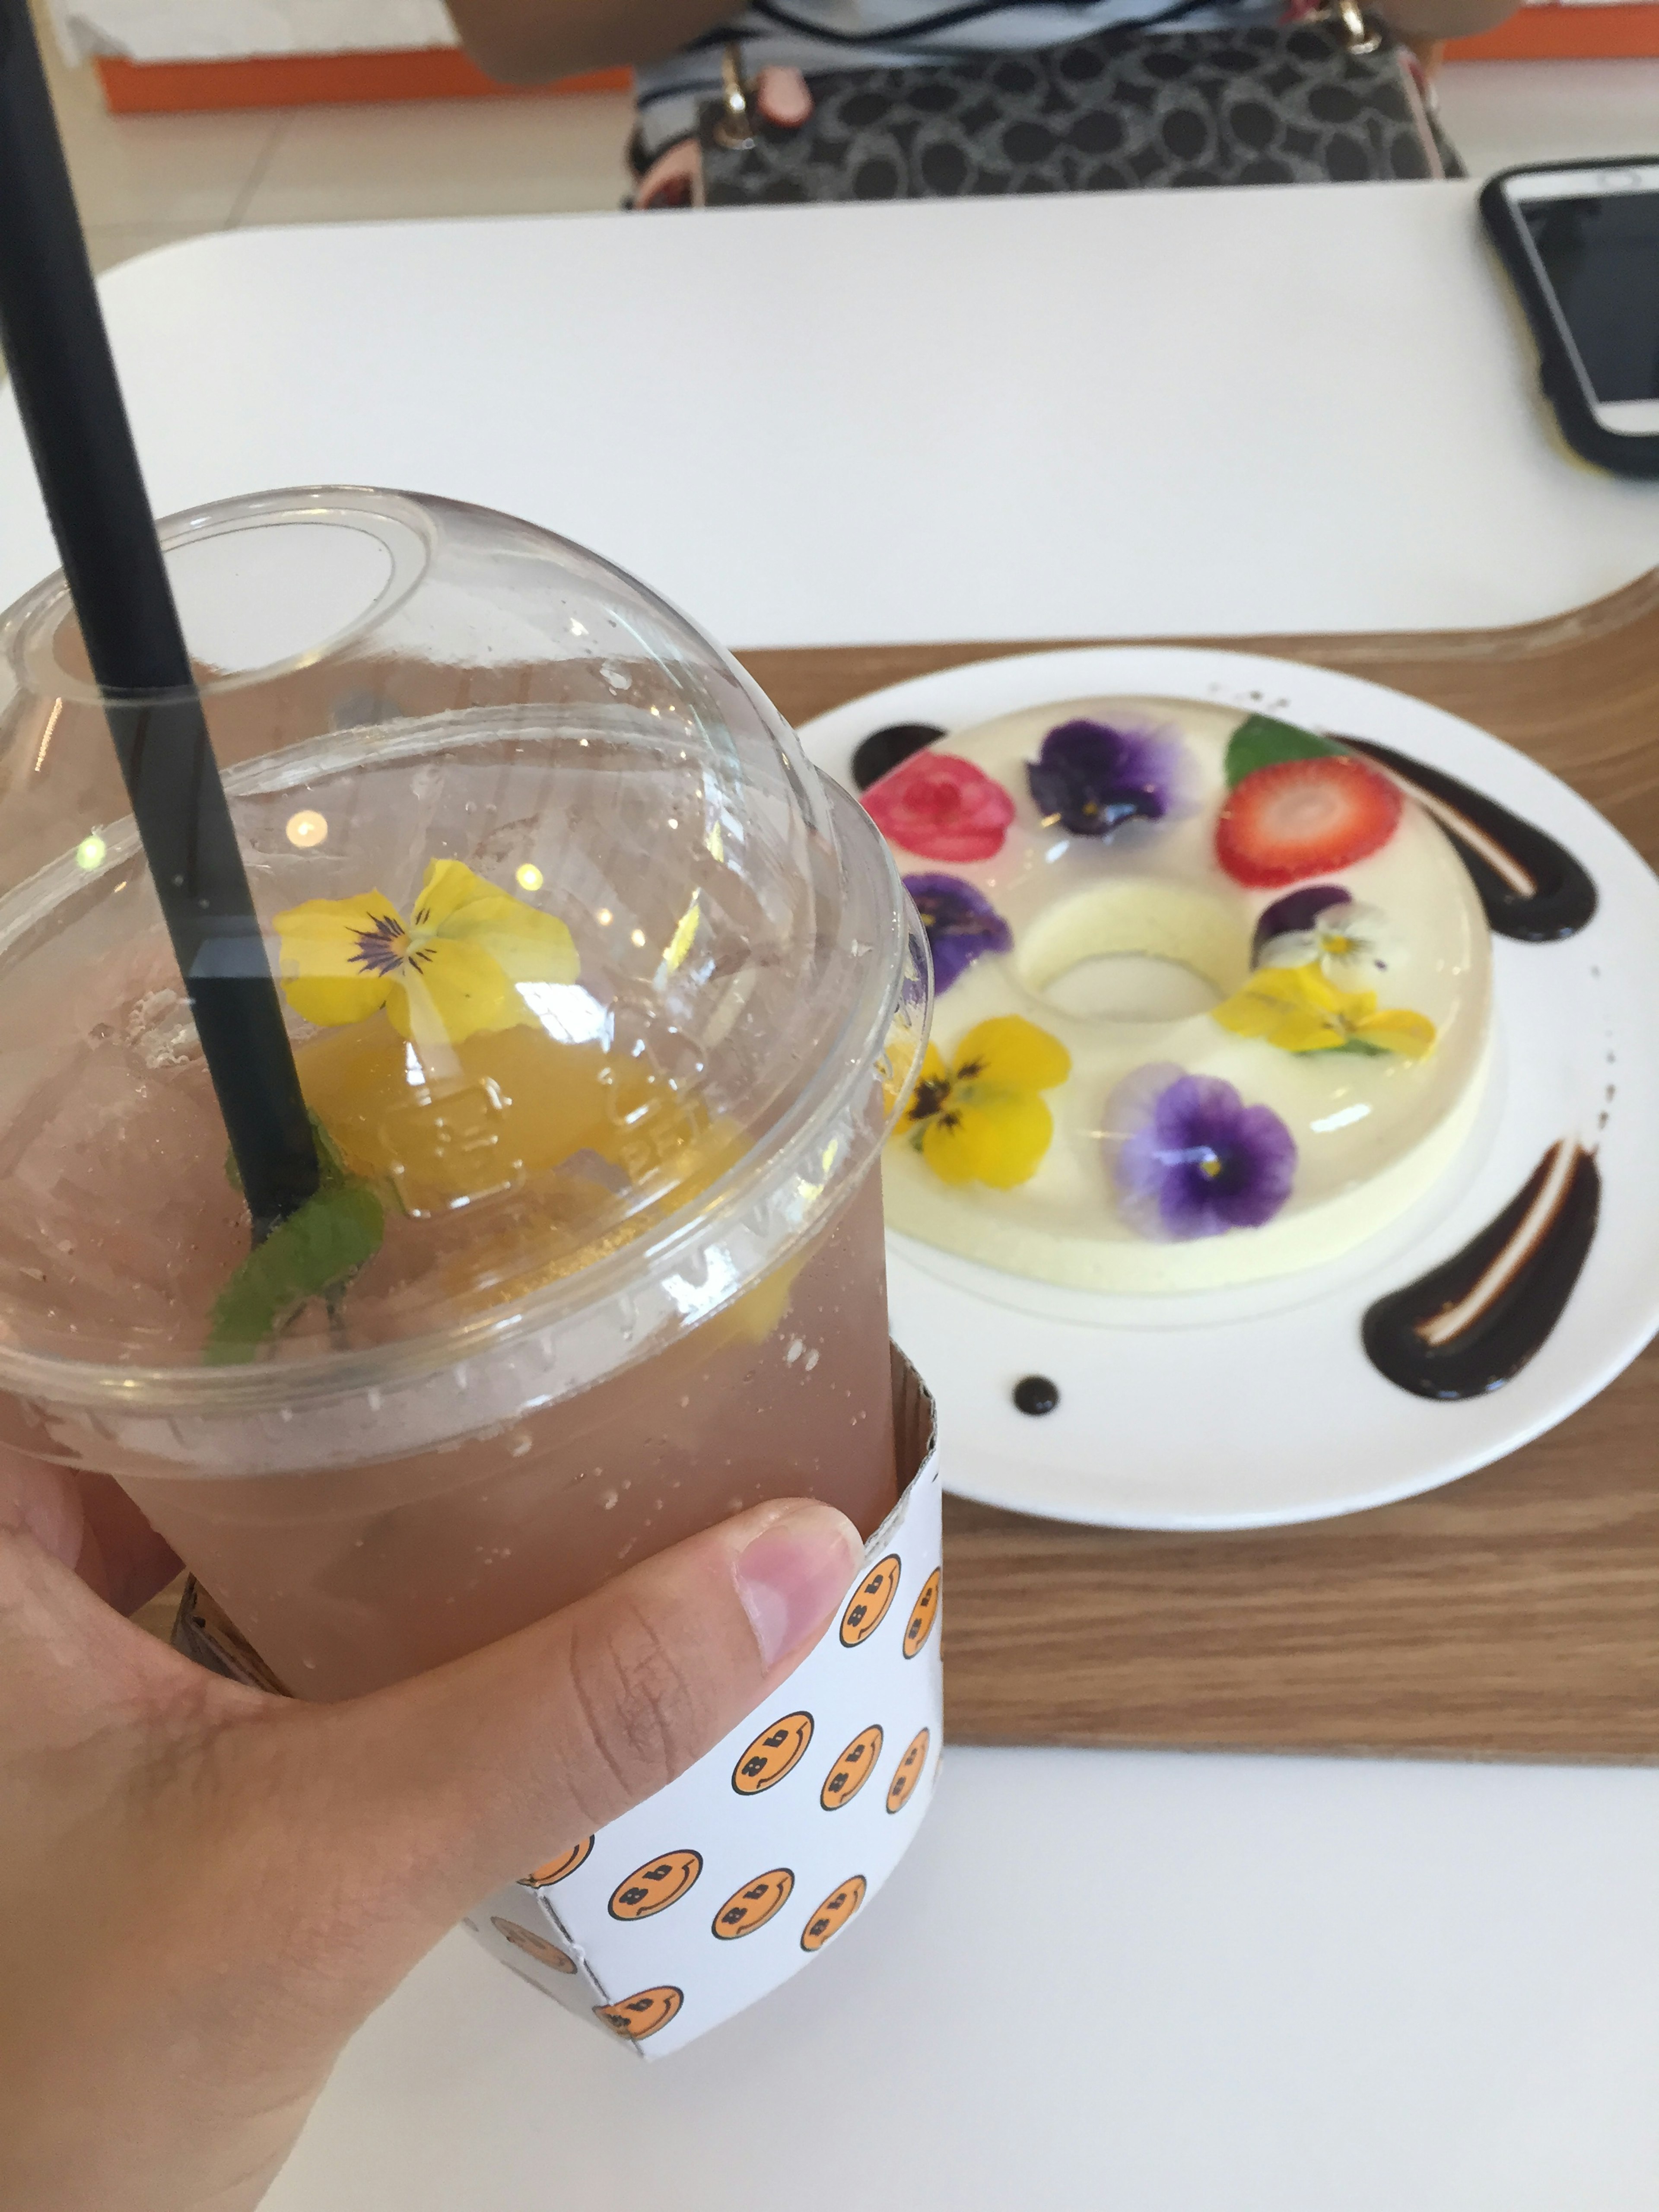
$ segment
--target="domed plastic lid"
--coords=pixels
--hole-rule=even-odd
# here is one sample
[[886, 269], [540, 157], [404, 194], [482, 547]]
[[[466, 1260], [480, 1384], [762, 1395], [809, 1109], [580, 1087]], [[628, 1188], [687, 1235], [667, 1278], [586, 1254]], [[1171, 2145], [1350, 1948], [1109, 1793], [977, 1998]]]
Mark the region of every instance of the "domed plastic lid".
[[[203, 1403], [202, 1391], [304, 1391], [308, 1373], [433, 1367], [470, 1346], [644, 1292], [688, 1324], [744, 1291], [827, 1220], [878, 1147], [890, 1109], [889, 1027], [925, 1019], [925, 968], [891, 863], [860, 811], [817, 780], [791, 732], [737, 665], [671, 606], [597, 556], [522, 521], [439, 500], [329, 488], [269, 495], [172, 518], [161, 535], [324, 1166], [320, 1198], [250, 1255], [248, 1224], [193, 1025], [61, 577], [45, 582], [0, 623], [0, 1380], [52, 1400]], [[565, 1383], [611, 1358], [592, 1342]]]

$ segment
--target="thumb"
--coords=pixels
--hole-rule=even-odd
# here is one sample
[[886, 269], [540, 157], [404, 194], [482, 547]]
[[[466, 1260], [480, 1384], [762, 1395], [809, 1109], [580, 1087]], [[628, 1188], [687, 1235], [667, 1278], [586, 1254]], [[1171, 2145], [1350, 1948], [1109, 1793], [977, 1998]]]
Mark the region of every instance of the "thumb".
[[313, 1833], [332, 1856], [346, 1836], [362, 1854], [359, 1875], [395, 1885], [402, 1909], [387, 1916], [421, 1949], [489, 1891], [586, 1837], [671, 1781], [759, 1704], [817, 1642], [860, 1569], [863, 1543], [847, 1517], [821, 1503], [790, 1500], [759, 1507], [644, 1562], [582, 1601], [485, 1650], [411, 1680], [337, 1706], [294, 1711], [296, 1754], [305, 1760], [313, 1805], [319, 1778], [330, 1803]]

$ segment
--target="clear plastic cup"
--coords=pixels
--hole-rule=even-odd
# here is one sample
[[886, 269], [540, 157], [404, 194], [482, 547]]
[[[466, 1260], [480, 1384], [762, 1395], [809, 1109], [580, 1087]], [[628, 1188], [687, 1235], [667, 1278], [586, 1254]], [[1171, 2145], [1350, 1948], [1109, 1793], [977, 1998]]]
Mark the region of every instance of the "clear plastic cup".
[[252, 1255], [246, 1210], [61, 577], [46, 580], [0, 624], [0, 1439], [37, 1457], [113, 1474], [295, 1694], [337, 1698], [404, 1676], [522, 1626], [678, 1538], [768, 1497], [816, 1495], [872, 1533], [896, 1496], [878, 1155], [927, 1025], [927, 955], [884, 843], [857, 805], [815, 775], [787, 727], [732, 661], [635, 580], [564, 540], [500, 514], [402, 494], [324, 488], [248, 498], [173, 518], [161, 529], [215, 745], [325, 1164], [317, 1208]]

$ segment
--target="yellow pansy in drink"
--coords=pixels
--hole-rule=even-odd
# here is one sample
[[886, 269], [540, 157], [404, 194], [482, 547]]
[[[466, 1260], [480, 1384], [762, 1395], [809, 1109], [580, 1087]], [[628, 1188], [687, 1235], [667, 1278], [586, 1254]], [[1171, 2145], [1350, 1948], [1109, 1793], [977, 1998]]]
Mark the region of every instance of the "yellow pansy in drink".
[[577, 980], [580, 964], [569, 931], [562, 921], [490, 884], [459, 861], [430, 861], [410, 920], [377, 889], [351, 899], [309, 901], [276, 915], [283, 989], [297, 1013], [323, 1028], [358, 1023], [383, 1010], [397, 1035], [418, 1045], [453, 1045], [476, 1034], [535, 1024], [537, 1018], [518, 985], [567, 985]]
[[[301, 1043], [295, 1056], [304, 1095], [349, 1176], [394, 1195], [398, 1216], [430, 1217], [514, 1193], [510, 1208], [441, 1263], [446, 1292], [459, 1308], [527, 1294], [649, 1231], [700, 1193], [741, 1155], [745, 1139], [734, 1124], [710, 1120], [645, 1057], [549, 1036], [538, 1022], [537, 988], [574, 984], [580, 963], [564, 924], [499, 890], [457, 861], [432, 861], [409, 921], [377, 890], [354, 899], [312, 901], [276, 915], [283, 988], [295, 1010], [328, 1032]], [[753, 1286], [723, 1315], [720, 1330], [763, 1341], [783, 1318], [802, 1257], [796, 1255]], [[694, 934], [695, 908], [674, 940], [683, 951]]]
[[326, 1127], [349, 1171], [374, 1182], [390, 1181], [405, 1212], [433, 1212], [533, 1180], [582, 1151], [626, 1171], [623, 1153], [633, 1134], [623, 1117], [646, 1105], [651, 1095], [632, 1066], [617, 1069], [599, 1044], [566, 1045], [527, 1025], [474, 1034], [453, 1048], [444, 1073], [427, 1074], [413, 1047], [379, 1013], [365, 1023], [315, 1036], [298, 1047], [296, 1061], [307, 1103]]

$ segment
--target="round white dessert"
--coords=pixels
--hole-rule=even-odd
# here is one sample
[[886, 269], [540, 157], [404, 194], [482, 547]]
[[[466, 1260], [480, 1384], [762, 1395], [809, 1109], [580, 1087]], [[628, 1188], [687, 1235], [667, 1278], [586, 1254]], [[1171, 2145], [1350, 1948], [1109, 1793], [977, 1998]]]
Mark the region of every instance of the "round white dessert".
[[[1217, 861], [1217, 819], [1228, 798], [1226, 747], [1246, 715], [1201, 702], [1146, 697], [1059, 702], [945, 736], [927, 753], [967, 761], [1004, 788], [1014, 811], [995, 853], [967, 860], [906, 847], [902, 825], [889, 839], [905, 878], [949, 876], [973, 888], [1012, 931], [1012, 950], [982, 951], [939, 993], [933, 1036], [947, 1066], [966, 1033], [994, 1016], [1020, 1015], [1061, 1042], [1072, 1058], [1069, 1079], [1042, 1093], [1054, 1118], [1054, 1138], [1030, 1178], [1008, 1189], [943, 1180], [903, 1132], [886, 1150], [886, 1215], [892, 1228], [989, 1266], [1061, 1285], [1122, 1294], [1190, 1291], [1283, 1275], [1331, 1259], [1376, 1232], [1415, 1201], [1446, 1169], [1474, 1124], [1486, 1074], [1491, 999], [1490, 930], [1468, 874], [1442, 830], [1408, 797], [1387, 841], [1363, 858], [1298, 879], [1332, 881], [1387, 921], [1387, 964], [1341, 977], [1345, 992], [1373, 991], [1380, 1007], [1409, 1009], [1434, 1025], [1433, 1047], [1421, 1058], [1359, 1049], [1297, 1051], [1224, 1027], [1210, 1012], [1250, 981], [1258, 920], [1297, 885], [1245, 886]], [[1126, 1212], [1108, 1139], [1106, 1104], [1127, 1078], [1149, 1066], [1226, 1082], [1247, 1107], [1268, 1107], [1295, 1142], [1290, 1192], [1266, 1223], [1195, 1236], [1149, 1234]], [[1180, 796], [1163, 820], [1126, 820], [1107, 836], [1074, 835], [1034, 803], [1026, 774], [1048, 732], [1076, 719], [1180, 740]], [[879, 817], [879, 793], [904, 775], [908, 762], [864, 795]]]

